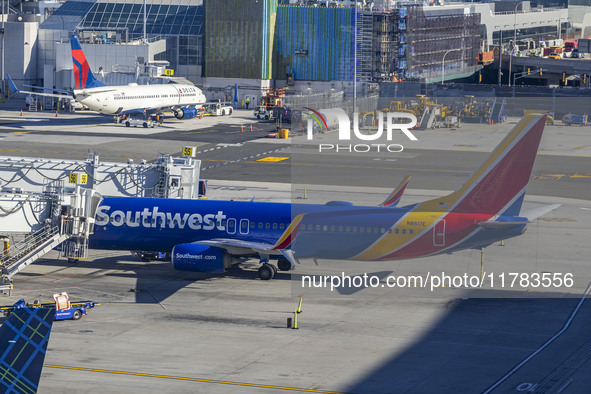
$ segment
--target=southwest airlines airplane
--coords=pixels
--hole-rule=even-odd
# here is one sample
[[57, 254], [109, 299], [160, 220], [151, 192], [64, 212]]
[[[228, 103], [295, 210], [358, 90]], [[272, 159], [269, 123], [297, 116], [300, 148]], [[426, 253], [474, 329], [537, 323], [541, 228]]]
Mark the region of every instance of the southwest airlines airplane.
[[15, 93], [22, 93], [63, 98], [73, 98], [90, 109], [108, 115], [139, 115], [160, 114], [164, 111], [172, 110], [177, 119], [190, 119], [197, 116], [196, 106], [199, 107], [207, 101], [201, 90], [193, 85], [168, 83], [170, 84], [140, 85], [133, 83], [117, 86], [106, 86], [95, 78], [86, 59], [77, 36], [73, 34], [70, 37], [76, 88], [72, 92], [56, 90], [65, 94], [42, 93], [18, 90], [12, 80], [8, 77], [11, 87]]
[[395, 207], [409, 179], [405, 180], [379, 207], [357, 206], [337, 200], [323, 205], [279, 203], [136, 198], [104, 198], [98, 208], [90, 248], [171, 252], [173, 268], [206, 272], [222, 272], [242, 258], [260, 258], [261, 265], [259, 272], [260, 279], [272, 279], [278, 270], [268, 260], [277, 258], [279, 270], [292, 269], [299, 259], [392, 260], [417, 258], [473, 248], [480, 249], [493, 243], [522, 234], [530, 221], [554, 209], [557, 205], [547, 206], [526, 212], [520, 211], [546, 120], [546, 115], [526, 115], [459, 189], [444, 197], [402, 207]]

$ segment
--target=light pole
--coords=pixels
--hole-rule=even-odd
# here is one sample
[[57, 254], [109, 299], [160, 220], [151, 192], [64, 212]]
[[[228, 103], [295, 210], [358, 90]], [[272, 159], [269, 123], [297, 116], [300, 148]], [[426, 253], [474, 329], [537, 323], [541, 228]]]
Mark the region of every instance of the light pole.
[[5, 0], [2, 0], [2, 14], [1, 31], [2, 37], [1, 68], [1, 74], [2, 72], [1, 80], [1, 84], [0, 88], [2, 92], [2, 94], [6, 96], [7, 98], [7, 95], [5, 91], [5, 20], [4, 22], [5, 16]]
[[[522, 4], [521, 2], [516, 4], [514, 11], [514, 33], [513, 48], [515, 48], [516, 44], [516, 23], [517, 7]], [[508, 85], [510, 88], [511, 84], [511, 74], [513, 51], [510, 51], [509, 55], [510, 55], [509, 63], [509, 67], [508, 74], [509, 74]]]
[[456, 51], [460, 51], [463, 49], [459, 48], [455, 48], [457, 49], [451, 49], [445, 52], [442, 59], [442, 76], [441, 83], [444, 84], [444, 77], [445, 73], [444, 64], [446, 55], [451, 52]]
[[357, 1], [355, 1], [354, 10], [354, 74], [353, 76], [354, 80], [353, 85], [354, 89], [353, 96], [353, 113], [357, 112], [357, 101], [356, 103], [357, 97]]

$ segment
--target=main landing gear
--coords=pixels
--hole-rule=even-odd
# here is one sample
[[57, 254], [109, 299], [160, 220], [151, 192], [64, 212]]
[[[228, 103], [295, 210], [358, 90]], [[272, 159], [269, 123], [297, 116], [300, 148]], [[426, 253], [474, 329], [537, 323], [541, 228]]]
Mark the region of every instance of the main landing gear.
[[272, 279], [276, 276], [278, 269], [281, 271], [288, 271], [292, 269], [292, 265], [286, 258], [282, 258], [277, 261], [277, 267], [270, 263], [269, 263], [268, 259], [264, 260], [261, 260], [262, 265], [258, 271], [258, 275], [261, 280], [268, 280]]

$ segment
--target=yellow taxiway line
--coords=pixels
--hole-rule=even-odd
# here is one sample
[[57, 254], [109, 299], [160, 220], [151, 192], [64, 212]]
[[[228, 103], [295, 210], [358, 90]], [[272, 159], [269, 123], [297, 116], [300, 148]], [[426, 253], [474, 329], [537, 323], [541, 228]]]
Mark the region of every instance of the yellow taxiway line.
[[212, 379], [192, 378], [175, 376], [152, 374], [133, 372], [97, 369], [67, 366], [45, 364], [44, 368], [51, 368], [102, 373], [124, 375], [133, 376], [180, 380], [207, 383], [230, 385], [246, 387], [264, 388], [287, 391], [302, 392], [328, 394], [344, 394], [346, 393], [324, 390], [281, 386], [258, 384], [241, 382], [217, 380]]

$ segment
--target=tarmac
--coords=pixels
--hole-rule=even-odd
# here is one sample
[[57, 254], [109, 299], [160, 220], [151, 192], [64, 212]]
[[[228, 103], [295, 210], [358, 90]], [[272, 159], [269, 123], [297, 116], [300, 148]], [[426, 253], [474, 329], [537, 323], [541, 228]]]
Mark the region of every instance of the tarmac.
[[[486, 249], [482, 266], [480, 252], [475, 250], [414, 260], [390, 262], [305, 261], [292, 272], [280, 272], [274, 281], [257, 280], [257, 261], [243, 262], [222, 275], [174, 271], [168, 262], [143, 262], [128, 253], [92, 250], [88, 260], [72, 263], [53, 252], [15, 276], [12, 295], [1, 299], [6, 306], [20, 299], [50, 301], [52, 294], [65, 291], [74, 299], [90, 299], [103, 304], [78, 321], [59, 321], [54, 324], [40, 384], [39, 393], [145, 393], [149, 392], [214, 393], [315, 392], [365, 393], [586, 392], [591, 382], [590, 302], [586, 299], [591, 278], [588, 249], [591, 215], [587, 127], [548, 126], [523, 209], [554, 203], [562, 206], [529, 225], [527, 233]], [[14, 122], [15, 113], [0, 108], [0, 155], [84, 158], [89, 148], [99, 150], [106, 161], [126, 160], [126, 155], [151, 160], [161, 151], [177, 154], [182, 144], [198, 145], [209, 199], [224, 199], [313, 203], [340, 200], [366, 205], [379, 205], [409, 169], [414, 175], [401, 206], [444, 194], [458, 186], [506, 133], [516, 119], [495, 127], [480, 124], [460, 129], [416, 132], [421, 146], [394, 157], [385, 154], [347, 158], [336, 155], [321, 156], [302, 136], [280, 143], [263, 137], [275, 124], [255, 122], [252, 135], [238, 130], [251, 116], [238, 110], [232, 117], [172, 122], [169, 129], [129, 130], [120, 125], [97, 124], [94, 114], [63, 115], [64, 123], [55, 125], [48, 113], [36, 114], [43, 127]], [[413, 285], [388, 287], [390, 277], [426, 276], [484, 278], [482, 285]], [[358, 277], [365, 274], [379, 279], [376, 286], [305, 287], [302, 276]], [[533, 273], [561, 279], [547, 288], [533, 283]], [[287, 328], [287, 319], [292, 317], [303, 294], [302, 311], [297, 317], [298, 329]], [[268, 157], [288, 157], [278, 162], [258, 161]], [[297, 170], [307, 163], [317, 174]], [[531, 282], [521, 284], [522, 274]], [[513, 272], [519, 278], [510, 285]], [[318, 138], [334, 138], [329, 133]]]

